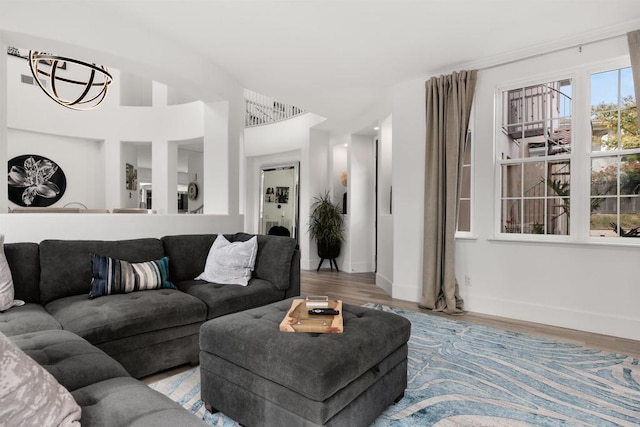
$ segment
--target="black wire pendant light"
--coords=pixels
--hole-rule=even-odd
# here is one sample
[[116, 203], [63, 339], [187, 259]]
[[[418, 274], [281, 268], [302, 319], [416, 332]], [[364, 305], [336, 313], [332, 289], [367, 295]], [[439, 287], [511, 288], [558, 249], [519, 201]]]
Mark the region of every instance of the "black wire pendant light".
[[[109, 86], [113, 79], [107, 68], [78, 60], [35, 51], [29, 51], [28, 59], [31, 71], [35, 80], [40, 87], [49, 97], [62, 106], [75, 110], [89, 110], [95, 108], [104, 100]], [[44, 85], [43, 80], [49, 83]]]

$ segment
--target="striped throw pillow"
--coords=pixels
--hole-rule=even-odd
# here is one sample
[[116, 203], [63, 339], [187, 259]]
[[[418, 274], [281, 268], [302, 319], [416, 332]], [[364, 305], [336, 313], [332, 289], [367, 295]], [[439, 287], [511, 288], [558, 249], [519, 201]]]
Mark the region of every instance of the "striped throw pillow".
[[104, 256], [92, 254], [92, 279], [89, 299], [112, 294], [119, 294], [145, 290], [165, 288], [174, 289], [176, 288], [168, 279], [168, 269], [169, 257], [164, 257], [158, 260], [138, 263], [133, 263]]

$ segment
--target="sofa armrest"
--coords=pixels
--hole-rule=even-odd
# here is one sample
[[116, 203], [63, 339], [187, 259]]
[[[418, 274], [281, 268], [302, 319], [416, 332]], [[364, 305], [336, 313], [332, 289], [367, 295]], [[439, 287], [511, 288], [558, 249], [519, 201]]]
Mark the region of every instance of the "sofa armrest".
[[289, 286], [285, 293], [285, 299], [292, 297], [299, 296], [301, 292], [300, 271], [300, 251], [297, 245], [293, 254], [290, 271]]

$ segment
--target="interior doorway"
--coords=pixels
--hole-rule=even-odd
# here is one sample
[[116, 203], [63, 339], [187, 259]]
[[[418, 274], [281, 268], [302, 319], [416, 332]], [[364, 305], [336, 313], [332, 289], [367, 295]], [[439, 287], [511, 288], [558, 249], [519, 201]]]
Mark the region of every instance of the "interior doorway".
[[298, 240], [299, 220], [299, 163], [288, 164], [261, 168], [260, 178], [259, 209], [259, 234], [269, 234], [270, 230], [274, 234], [283, 234], [285, 229], [290, 236]]

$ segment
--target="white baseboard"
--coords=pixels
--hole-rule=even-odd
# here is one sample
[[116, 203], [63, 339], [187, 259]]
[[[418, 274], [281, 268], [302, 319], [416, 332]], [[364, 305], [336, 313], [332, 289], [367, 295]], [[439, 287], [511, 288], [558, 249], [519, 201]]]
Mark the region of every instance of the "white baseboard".
[[415, 302], [420, 302], [420, 290], [413, 286], [405, 286], [399, 285], [394, 283], [392, 286], [392, 290], [391, 294], [392, 298], [406, 301]]
[[640, 340], [640, 319], [588, 311], [578, 310], [557, 306], [534, 304], [497, 298], [473, 295], [469, 295], [465, 301], [465, 309], [475, 313], [479, 313], [566, 328], [636, 340]]
[[376, 273], [375, 284], [380, 288], [390, 295], [392, 294], [392, 287], [393, 285], [390, 280], [378, 273]]
[[350, 267], [351, 267], [350, 271], [348, 272], [354, 273], [373, 272], [373, 267], [372, 263], [368, 262], [361, 262], [359, 263], [352, 263]]

